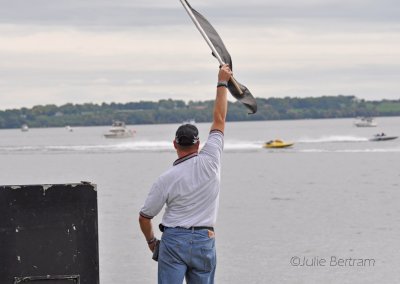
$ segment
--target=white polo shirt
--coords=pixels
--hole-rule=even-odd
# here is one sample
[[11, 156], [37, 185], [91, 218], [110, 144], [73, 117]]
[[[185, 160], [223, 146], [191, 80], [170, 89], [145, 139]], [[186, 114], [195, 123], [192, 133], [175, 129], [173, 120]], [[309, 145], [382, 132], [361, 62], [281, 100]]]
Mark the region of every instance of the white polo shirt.
[[208, 226], [213, 227], [216, 222], [219, 203], [220, 181], [221, 156], [223, 149], [223, 133], [218, 130], [213, 130], [210, 133], [207, 141], [199, 153], [190, 154], [175, 161], [172, 168], [168, 170], [159, 177], [152, 186], [143, 206], [140, 212], [141, 216], [151, 219], [159, 213], [165, 204], [166, 208], [162, 220], [162, 224], [167, 227], [183, 227], [188, 228], [194, 226]]

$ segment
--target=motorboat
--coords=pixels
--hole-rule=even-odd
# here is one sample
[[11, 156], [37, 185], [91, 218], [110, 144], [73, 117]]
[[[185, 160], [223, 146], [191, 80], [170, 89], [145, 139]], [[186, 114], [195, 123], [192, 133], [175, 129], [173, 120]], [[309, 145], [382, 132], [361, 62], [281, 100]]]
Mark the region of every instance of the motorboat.
[[182, 123], [182, 125], [187, 124], [192, 124], [192, 125], [196, 124], [196, 123], [195, 119], [187, 119], [189, 120], [184, 120]]
[[65, 129], [69, 132], [73, 132], [73, 128], [71, 126], [67, 125], [66, 127], [65, 125]]
[[21, 131], [24, 132], [30, 131], [29, 130], [29, 128], [27, 124], [23, 124], [21, 127]]
[[384, 141], [393, 140], [399, 138], [396, 136], [388, 136], [384, 133], [380, 133], [382, 134], [377, 134], [373, 136], [370, 140], [371, 141]]
[[111, 128], [110, 128], [108, 132], [104, 134], [104, 137], [107, 138], [128, 138], [133, 137], [136, 131], [134, 130], [127, 129], [125, 123], [121, 121], [114, 121]]
[[265, 143], [263, 147], [266, 148], [286, 148], [291, 146], [295, 143], [289, 142], [285, 142], [281, 140], [277, 139], [273, 140], [272, 140]]
[[353, 124], [357, 127], [376, 127], [377, 125], [377, 124], [372, 117], [362, 117], [357, 121]]

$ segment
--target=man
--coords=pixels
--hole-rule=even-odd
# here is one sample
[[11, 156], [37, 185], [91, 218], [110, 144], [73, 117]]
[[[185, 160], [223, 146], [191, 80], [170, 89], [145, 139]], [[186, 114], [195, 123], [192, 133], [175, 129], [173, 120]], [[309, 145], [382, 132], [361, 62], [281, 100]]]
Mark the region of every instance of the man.
[[228, 65], [224, 65], [219, 69], [218, 80], [211, 130], [206, 143], [199, 153], [199, 147], [200, 143], [197, 128], [193, 125], [188, 124], [180, 126], [177, 131], [173, 143], [178, 156], [172, 167], [160, 176], [153, 185], [140, 212], [139, 221], [141, 229], [146, 239], [149, 249], [153, 252], [157, 243], [153, 229], [151, 219], [159, 213], [166, 203], [166, 208], [160, 226], [163, 233], [159, 246], [158, 269], [158, 284], [175, 284], [182, 283], [185, 277], [187, 283], [214, 283], [216, 263], [215, 236], [214, 231], [219, 203], [221, 154], [223, 149], [223, 136], [227, 111], [227, 83], [233, 74]]

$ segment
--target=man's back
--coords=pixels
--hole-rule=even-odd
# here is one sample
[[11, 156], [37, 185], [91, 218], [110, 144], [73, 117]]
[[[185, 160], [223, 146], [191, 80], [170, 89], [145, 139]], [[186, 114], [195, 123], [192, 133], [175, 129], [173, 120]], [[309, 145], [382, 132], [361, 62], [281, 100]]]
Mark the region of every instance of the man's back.
[[162, 222], [163, 225], [169, 227], [176, 227], [209, 226], [211, 227], [215, 225], [218, 208], [221, 157], [223, 146], [223, 134], [218, 131], [212, 131], [203, 149], [197, 154], [187, 156], [176, 160], [173, 167], [158, 178], [157, 185], [163, 193], [165, 199], [166, 207]]

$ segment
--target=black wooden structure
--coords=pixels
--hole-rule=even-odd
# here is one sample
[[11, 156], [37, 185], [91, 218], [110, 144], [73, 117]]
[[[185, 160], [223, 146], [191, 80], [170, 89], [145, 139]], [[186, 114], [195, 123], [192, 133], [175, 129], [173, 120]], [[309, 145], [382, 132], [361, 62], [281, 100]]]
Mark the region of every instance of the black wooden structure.
[[0, 284], [17, 284], [21, 283], [34, 284], [99, 284], [99, 276], [98, 235], [97, 197], [96, 185], [89, 183], [84, 182], [75, 184], [35, 185], [26, 185], [0, 186]]

